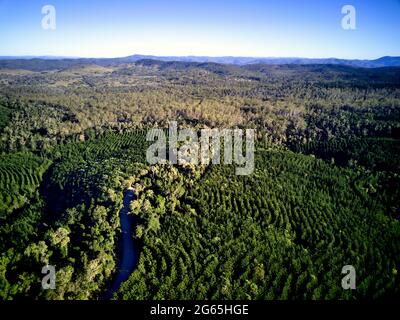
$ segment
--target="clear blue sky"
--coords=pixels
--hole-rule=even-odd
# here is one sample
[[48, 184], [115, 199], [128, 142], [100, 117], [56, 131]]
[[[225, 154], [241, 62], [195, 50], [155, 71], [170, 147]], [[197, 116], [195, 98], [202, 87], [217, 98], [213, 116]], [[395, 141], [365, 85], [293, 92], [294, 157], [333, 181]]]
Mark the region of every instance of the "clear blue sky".
[[[277, 56], [286, 57], [309, 57], [374, 58], [386, 55], [400, 55], [400, 0], [252, 0], [211, 1], [207, 0], [171, 0], [167, 1], [141, 0], [44, 0], [0, 0], [0, 55], [45, 55], [99, 57], [113, 57], [133, 54], [174, 55], [244, 56], [265, 57]], [[341, 26], [341, 7], [351, 3], [356, 9], [356, 30], [343, 30]], [[44, 30], [41, 26], [42, 15], [41, 10], [47, 3], [56, 7], [56, 30]]]

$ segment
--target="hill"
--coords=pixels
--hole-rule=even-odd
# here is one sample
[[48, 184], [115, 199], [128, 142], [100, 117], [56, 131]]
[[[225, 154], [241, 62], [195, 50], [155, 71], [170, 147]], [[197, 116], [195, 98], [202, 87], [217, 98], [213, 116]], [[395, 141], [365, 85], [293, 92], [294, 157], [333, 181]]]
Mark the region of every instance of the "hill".
[[284, 64], [302, 65], [315, 64], [329, 64], [368, 68], [389, 67], [400, 67], [400, 57], [393, 57], [387, 56], [372, 60], [354, 60], [331, 58], [326, 59], [322, 58], [318, 59], [304, 58], [262, 58], [240, 57], [217, 57], [195, 56], [162, 56], [140, 55], [132, 55], [127, 57], [115, 58], [69, 58], [47, 57], [0, 57], [0, 69], [22, 69], [34, 71], [38, 71], [62, 69], [81, 64], [96, 64], [102, 66], [110, 66], [136, 62], [144, 60], [154, 60], [166, 62], [199, 63], [209, 63], [228, 64], [241, 66], [255, 64], [279, 65]]

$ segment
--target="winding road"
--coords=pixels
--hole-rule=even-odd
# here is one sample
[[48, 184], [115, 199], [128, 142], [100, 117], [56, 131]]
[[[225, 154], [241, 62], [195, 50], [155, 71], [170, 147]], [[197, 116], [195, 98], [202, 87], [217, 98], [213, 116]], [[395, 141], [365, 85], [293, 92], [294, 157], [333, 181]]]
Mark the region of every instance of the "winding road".
[[128, 215], [129, 211], [129, 205], [134, 198], [135, 194], [133, 189], [129, 189], [124, 193], [123, 206], [120, 211], [120, 221], [121, 223], [122, 235], [119, 241], [119, 258], [118, 269], [110, 286], [104, 294], [102, 298], [104, 300], [110, 300], [118, 290], [122, 282], [126, 281], [135, 268], [138, 261], [138, 254], [136, 244], [133, 237], [133, 230], [135, 223], [135, 219], [132, 215]]

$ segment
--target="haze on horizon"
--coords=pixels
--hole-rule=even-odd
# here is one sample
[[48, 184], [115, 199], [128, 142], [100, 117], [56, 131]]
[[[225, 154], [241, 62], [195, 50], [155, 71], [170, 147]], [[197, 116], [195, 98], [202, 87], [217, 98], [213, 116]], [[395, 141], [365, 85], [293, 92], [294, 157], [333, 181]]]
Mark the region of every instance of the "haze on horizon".
[[[36, 0], [0, 0], [0, 56], [122, 57], [137, 54], [163, 56], [194, 56], [281, 57], [364, 59], [374, 59], [384, 56], [400, 56], [400, 0], [370, 1], [353, 0], [347, 1], [334, 0], [326, 1], [310, 0], [306, 1], [282, 0], [263, 1], [259, 0], [235, 0], [216, 3], [210, 0], [198, 1], [173, 0], [169, 1], [145, 1], [103, 0], [71, 1], [50, 0], [45, 2]], [[342, 16], [341, 8], [348, 3], [356, 8], [356, 30], [344, 30], [341, 25]], [[42, 28], [42, 7], [48, 4], [56, 7], [56, 30], [46, 30]]]

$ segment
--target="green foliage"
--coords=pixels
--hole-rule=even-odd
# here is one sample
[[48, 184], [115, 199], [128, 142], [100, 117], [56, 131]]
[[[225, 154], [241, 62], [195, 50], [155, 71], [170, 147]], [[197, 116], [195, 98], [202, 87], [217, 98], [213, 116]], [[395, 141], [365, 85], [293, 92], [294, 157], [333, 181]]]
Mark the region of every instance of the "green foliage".
[[[103, 65], [101, 61], [76, 65], [76, 61], [27, 62], [18, 61], [19, 68], [24, 66], [32, 70], [0, 73], [0, 97], [0, 119], [0, 299], [36, 298], [41, 299], [97, 299], [105, 291], [113, 277], [118, 260], [119, 216], [123, 191], [133, 186], [137, 198], [129, 205], [136, 223], [132, 236], [138, 244], [140, 258], [137, 268], [116, 296], [125, 299], [342, 299], [393, 297], [399, 294], [399, 249], [400, 189], [399, 170], [400, 88], [398, 68], [368, 69], [328, 65], [254, 65], [234, 66], [210, 63], [164, 62], [147, 60]], [[249, 177], [237, 177], [230, 166], [178, 167], [167, 164], [149, 167], [145, 164], [146, 128], [157, 126], [165, 127], [168, 120], [178, 120], [181, 127], [256, 128], [256, 171]], [[348, 292], [340, 287], [341, 267], [350, 263], [357, 268], [357, 291]], [[58, 279], [56, 290], [43, 291], [40, 287], [41, 267], [48, 263], [55, 265]]]
[[[17, 254], [12, 262], [7, 262], [4, 268], [9, 271], [4, 274], [2, 282], [3, 289], [0, 293], [7, 299], [18, 297], [23, 293], [48, 299], [85, 299], [98, 296], [115, 271], [116, 261], [116, 254], [115, 250], [118, 237], [119, 221], [118, 213], [122, 203], [122, 192], [126, 186], [126, 181], [135, 182], [146, 166], [133, 162], [144, 158], [144, 147], [146, 142], [141, 132], [133, 132], [120, 135], [109, 133], [85, 142], [71, 143], [54, 148], [48, 155], [53, 158], [53, 163], [42, 181], [42, 174], [51, 162], [29, 154], [17, 154], [3, 155], [1, 172], [12, 172], [15, 177], [5, 174], [0, 183], [8, 190], [14, 186], [14, 193], [20, 190], [34, 192], [39, 184], [42, 183], [41, 193], [35, 192], [32, 201], [17, 212], [13, 213], [0, 228], [0, 237], [5, 240], [0, 245], [0, 252], [6, 252], [15, 246]], [[62, 282], [58, 284], [56, 290], [47, 292], [40, 290], [40, 275], [37, 271], [46, 263], [56, 265], [57, 277], [62, 277]], [[37, 174], [29, 176], [23, 173], [34, 172], [35, 167]], [[155, 221], [151, 223], [153, 229], [157, 226]], [[25, 274], [26, 278], [19, 278], [19, 274]], [[15, 286], [19, 291], [12, 291]]]
[[14, 210], [19, 208], [23, 205], [29, 203], [30, 199], [35, 191], [38, 189], [42, 176], [49, 166], [51, 162], [49, 160], [38, 157], [28, 153], [16, 153], [14, 154], [0, 155], [0, 219], [5, 219], [6, 215], [10, 214]]
[[2, 130], [8, 123], [9, 122], [12, 111], [11, 109], [5, 106], [3, 106], [0, 102], [0, 130]]
[[[386, 190], [369, 189], [364, 191], [368, 196], [361, 193], [358, 186], [373, 178], [351, 170], [335, 167], [320, 160], [286, 151], [259, 151], [256, 158], [256, 169], [253, 175], [246, 177], [235, 176], [232, 168], [225, 166], [212, 166], [193, 187], [185, 187], [186, 191], [173, 211], [169, 209], [160, 216], [161, 230], [144, 234], [139, 264], [128, 281], [122, 285], [118, 298], [129, 299], [347, 299], [395, 295], [399, 294], [399, 278], [391, 271], [398, 268], [400, 248], [400, 227], [397, 221], [386, 215], [384, 203], [380, 194]], [[363, 283], [363, 290], [349, 293], [341, 288], [341, 268], [347, 264], [355, 265], [358, 283]], [[176, 184], [172, 182], [163, 192], [176, 189]], [[139, 200], [145, 202], [146, 195]], [[153, 212], [159, 209], [154, 205]]]
[[334, 163], [343, 166], [348, 166], [355, 167], [355, 165], [359, 165], [371, 170], [378, 171], [390, 171], [400, 173], [400, 168], [398, 165], [400, 162], [400, 139], [386, 138], [355, 138], [353, 139], [335, 139], [327, 141], [317, 142], [311, 142], [305, 145], [298, 146], [297, 150], [307, 154], [314, 154], [328, 161], [334, 160]]

